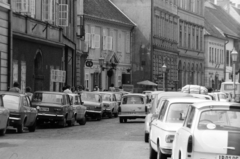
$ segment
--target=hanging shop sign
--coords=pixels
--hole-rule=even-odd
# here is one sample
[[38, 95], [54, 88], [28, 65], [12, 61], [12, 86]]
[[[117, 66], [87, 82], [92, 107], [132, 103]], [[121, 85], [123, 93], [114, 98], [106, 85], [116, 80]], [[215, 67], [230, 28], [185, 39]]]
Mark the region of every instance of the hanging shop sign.
[[85, 64], [86, 66], [87, 67], [92, 67], [93, 66], [93, 62], [89, 60], [88, 61], [87, 60]]

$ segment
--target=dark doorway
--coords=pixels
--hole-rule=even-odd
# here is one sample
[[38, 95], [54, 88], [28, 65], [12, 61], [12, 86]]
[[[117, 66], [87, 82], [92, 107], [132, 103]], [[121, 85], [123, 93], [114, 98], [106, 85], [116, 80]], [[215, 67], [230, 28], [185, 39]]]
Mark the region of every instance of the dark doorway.
[[44, 81], [43, 74], [43, 67], [42, 60], [42, 56], [41, 52], [38, 52], [35, 57], [34, 62], [34, 91], [43, 90], [43, 79]]

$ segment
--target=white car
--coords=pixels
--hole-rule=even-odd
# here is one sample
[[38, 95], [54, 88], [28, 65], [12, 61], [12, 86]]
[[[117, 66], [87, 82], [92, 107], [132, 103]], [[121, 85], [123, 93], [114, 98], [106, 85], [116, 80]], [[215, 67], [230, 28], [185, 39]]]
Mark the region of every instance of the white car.
[[240, 159], [240, 104], [236, 103], [208, 101], [209, 102], [205, 102], [192, 104], [189, 108], [187, 116], [182, 128], [177, 131], [174, 141], [173, 146], [172, 158], [175, 159], [236, 159]]
[[145, 132], [144, 139], [146, 143], [148, 142], [149, 138], [150, 127], [151, 123], [155, 118], [156, 114], [158, 114], [161, 106], [162, 106], [163, 101], [168, 98], [175, 97], [173, 98], [177, 97], [188, 96], [190, 97], [190, 95], [185, 93], [179, 92], [160, 92], [154, 97], [156, 98], [152, 99], [151, 105], [149, 111], [149, 115], [148, 113], [145, 119]]
[[212, 96], [213, 100], [216, 101], [229, 102], [230, 101], [228, 97], [225, 93], [221, 92], [215, 92], [213, 93], [208, 93], [208, 95]]
[[149, 133], [150, 151], [150, 159], [156, 159], [156, 157], [159, 159], [166, 159], [171, 156], [172, 150], [172, 144], [174, 139], [175, 133], [178, 129], [182, 127], [189, 105], [198, 102], [206, 101], [205, 100], [197, 98], [189, 97], [179, 97], [177, 98], [172, 98], [165, 100], [165, 101], [160, 111], [157, 119], [152, 121], [151, 126], [150, 135]]
[[192, 97], [204, 99], [209, 100], [213, 100], [212, 97], [213, 96], [202, 94], [190, 94]]

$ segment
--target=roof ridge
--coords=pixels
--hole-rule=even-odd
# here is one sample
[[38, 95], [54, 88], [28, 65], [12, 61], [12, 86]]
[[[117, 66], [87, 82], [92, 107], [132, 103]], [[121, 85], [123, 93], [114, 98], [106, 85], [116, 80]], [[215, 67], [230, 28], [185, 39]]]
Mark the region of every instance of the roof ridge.
[[110, 0], [107, 0], [117, 9], [127, 18], [136, 26], [138, 25], [133, 21], [131, 20], [133, 19], [131, 19], [118, 7]]

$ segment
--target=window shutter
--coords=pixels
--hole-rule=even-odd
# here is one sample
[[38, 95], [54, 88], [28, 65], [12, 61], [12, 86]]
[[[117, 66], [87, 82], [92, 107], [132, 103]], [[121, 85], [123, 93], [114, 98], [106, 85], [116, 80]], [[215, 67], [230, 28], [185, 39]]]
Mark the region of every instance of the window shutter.
[[86, 34], [84, 45], [83, 52], [88, 52], [89, 47], [90, 45], [89, 46], [90, 42], [90, 35], [91, 34], [87, 33]]
[[66, 27], [68, 26], [68, 5], [66, 4], [59, 4], [59, 26]]
[[35, 16], [35, 0], [30, 0], [30, 15], [33, 19]]
[[128, 32], [126, 35], [126, 52], [129, 53], [130, 53], [130, 34]]
[[95, 48], [100, 48], [100, 35], [96, 34], [95, 33], [94, 39], [95, 37]]
[[107, 50], [107, 35], [106, 37], [107, 33], [107, 30], [105, 29], [103, 29], [103, 50]]
[[121, 36], [121, 31], [118, 31], [118, 52], [121, 52], [121, 48], [122, 44], [121, 46], [122, 40], [122, 36], [121, 38], [122, 34]]
[[107, 48], [108, 50], [112, 50], [112, 37], [111, 36], [107, 36], [107, 45], [108, 43]]
[[95, 37], [94, 39], [95, 33], [94, 35], [95, 31], [95, 27], [91, 27], [91, 48], [95, 48]]

